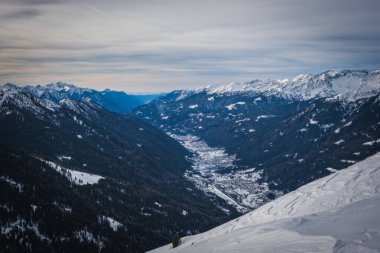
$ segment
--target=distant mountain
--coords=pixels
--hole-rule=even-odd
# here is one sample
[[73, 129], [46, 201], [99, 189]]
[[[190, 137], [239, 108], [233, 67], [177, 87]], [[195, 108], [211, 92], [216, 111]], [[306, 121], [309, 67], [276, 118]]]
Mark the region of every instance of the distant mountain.
[[[380, 251], [380, 197], [379, 189], [380, 185], [380, 152], [345, 169], [306, 185], [271, 202], [245, 215], [199, 235], [181, 238], [181, 244], [176, 248], [175, 252], [195, 253], [200, 252], [269, 252], [345, 252], [376, 252]], [[150, 252], [158, 253], [171, 252], [171, 245], [167, 245]]]
[[371, 71], [363, 70], [330, 70], [317, 75], [302, 74], [291, 80], [286, 79], [282, 80], [255, 80], [241, 84], [242, 83], [232, 83], [228, 84], [212, 85], [192, 91], [184, 91], [181, 96], [177, 98], [179, 100], [186, 97], [186, 94], [191, 94], [205, 92], [208, 94], [222, 95], [233, 94], [245, 94], [281, 97], [290, 100], [306, 100], [318, 98], [324, 98], [328, 97], [339, 96], [339, 99], [347, 102], [354, 101], [361, 98], [370, 97], [377, 94], [380, 88], [380, 70]]
[[161, 129], [176, 139], [193, 154], [193, 169], [186, 172], [185, 176], [199, 188], [208, 194], [218, 196], [239, 211], [243, 213], [256, 208], [266, 202], [303, 185], [363, 159], [380, 151], [380, 71], [359, 71], [343, 70], [341, 71], [328, 71], [314, 76], [303, 75], [290, 80], [277, 81], [273, 80], [261, 81], [257, 80], [243, 84], [214, 85], [193, 90], [174, 91], [134, 110], [135, 115]]
[[26, 251], [43, 252], [53, 251], [64, 252], [142, 252], [166, 243], [175, 232], [181, 235], [199, 233], [237, 215], [232, 209], [229, 216], [205, 195], [183, 177], [184, 172], [190, 168], [190, 164], [184, 157], [189, 155], [188, 151], [174, 140], [160, 131], [136, 118], [108, 111], [90, 98], [74, 99], [59, 97], [62, 93], [53, 94], [57, 99], [36, 94], [27, 89], [19, 88], [12, 85], [6, 85], [0, 87], [0, 223], [1, 230], [0, 243], [2, 250], [9, 252], [22, 252]]
[[[72, 84], [58, 82], [56, 83], [51, 83], [44, 86], [39, 85], [35, 86], [31, 86], [19, 87], [26, 92], [31, 94], [36, 97], [50, 100], [54, 102], [59, 102], [60, 100], [67, 99], [80, 100], [84, 98], [90, 98], [93, 102], [97, 103], [110, 111], [124, 114], [130, 111], [131, 109], [149, 102], [162, 94], [133, 95], [120, 91], [115, 91], [108, 89], [102, 91], [98, 91], [91, 89], [78, 87]], [[13, 84], [6, 84], [6, 86], [18, 87]]]

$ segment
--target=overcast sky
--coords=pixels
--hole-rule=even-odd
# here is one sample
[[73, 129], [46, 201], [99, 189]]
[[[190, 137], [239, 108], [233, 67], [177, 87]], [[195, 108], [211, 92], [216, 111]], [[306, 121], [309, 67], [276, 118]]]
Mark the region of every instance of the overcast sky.
[[257, 78], [291, 78], [302, 73], [315, 74], [332, 68], [371, 69], [380, 68], [380, 0], [374, 0], [218, 0], [167, 0], [80, 0], [0, 0], [0, 83], [35, 84], [63, 81], [97, 89], [109, 88], [131, 92], [154, 92], [196, 87], [214, 83], [227, 83], [233, 81], [246, 81]]

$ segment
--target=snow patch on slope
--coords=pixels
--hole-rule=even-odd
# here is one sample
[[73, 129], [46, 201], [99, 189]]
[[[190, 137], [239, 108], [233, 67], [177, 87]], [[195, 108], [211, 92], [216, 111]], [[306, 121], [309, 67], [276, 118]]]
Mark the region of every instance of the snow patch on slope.
[[238, 103], [234, 103], [227, 106], [224, 106], [229, 110], [233, 110], [237, 108], [237, 105], [245, 105], [245, 102], [236, 102]]
[[107, 222], [112, 230], [115, 232], [120, 228], [125, 226], [121, 223], [110, 217], [106, 216], [103, 216], [99, 219], [102, 221], [107, 221]]
[[36, 235], [38, 239], [42, 241], [45, 240], [51, 243], [51, 239], [42, 233], [39, 229], [39, 224], [34, 222], [30, 223], [29, 224], [26, 220], [19, 218], [15, 219], [17, 220], [11, 222], [7, 222], [5, 225], [0, 227], [0, 231], [2, 236], [6, 238], [8, 238], [12, 236], [19, 231], [23, 231], [28, 230], [32, 232]]
[[95, 184], [99, 182], [100, 179], [104, 179], [104, 177], [97, 175], [87, 173], [65, 168], [53, 162], [48, 161], [41, 159], [39, 159], [47, 164], [52, 168], [69, 179], [72, 183], [79, 185]]

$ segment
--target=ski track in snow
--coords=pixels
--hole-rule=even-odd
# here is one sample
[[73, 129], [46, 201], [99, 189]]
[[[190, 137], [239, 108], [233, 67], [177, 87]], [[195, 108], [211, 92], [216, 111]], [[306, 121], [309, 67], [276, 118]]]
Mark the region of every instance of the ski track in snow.
[[169, 135], [181, 143], [181, 144], [194, 155], [190, 159], [193, 165], [191, 170], [186, 171], [185, 177], [195, 185], [199, 189], [203, 191], [207, 194], [213, 194], [224, 200], [238, 211], [242, 213], [245, 213], [263, 204], [267, 200], [266, 195], [270, 192], [268, 184], [264, 182], [260, 182], [262, 171], [256, 170], [255, 168], [247, 169], [238, 168], [235, 164], [236, 159], [234, 155], [228, 155], [223, 148], [209, 147], [206, 142], [202, 141], [198, 137], [190, 135], [182, 136], [168, 133]]
[[171, 246], [167, 245], [152, 251], [157, 253], [164, 252], [256, 252], [332, 252], [336, 253], [349, 252], [380, 252], [380, 152], [343, 170], [338, 171], [330, 175], [303, 186], [249, 213], [204, 233], [193, 236], [182, 238], [182, 244], [177, 248], [171, 251]]

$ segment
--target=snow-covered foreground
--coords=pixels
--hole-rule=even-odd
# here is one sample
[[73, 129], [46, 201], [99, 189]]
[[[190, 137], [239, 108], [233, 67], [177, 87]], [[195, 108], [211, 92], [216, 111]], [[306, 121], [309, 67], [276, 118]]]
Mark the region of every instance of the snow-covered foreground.
[[[228, 155], [223, 148], [210, 147], [207, 143], [195, 136], [189, 135], [183, 136], [172, 134], [168, 134], [178, 141], [188, 150], [194, 155], [191, 159], [193, 165], [192, 170], [186, 171], [185, 176], [189, 181], [193, 182], [196, 187], [208, 194], [213, 194], [224, 200], [238, 211], [242, 213], [248, 212], [268, 201], [267, 196], [270, 190], [266, 182], [260, 181], [262, 172], [254, 168], [246, 169], [238, 168], [235, 164], [236, 159], [234, 155]], [[281, 194], [277, 192], [272, 192], [276, 195]]]
[[182, 244], [174, 250], [168, 244], [151, 252], [155, 252], [247, 252], [380, 252], [380, 152], [354, 165], [308, 184], [269, 203], [243, 216], [204, 233], [198, 235], [182, 238]]

